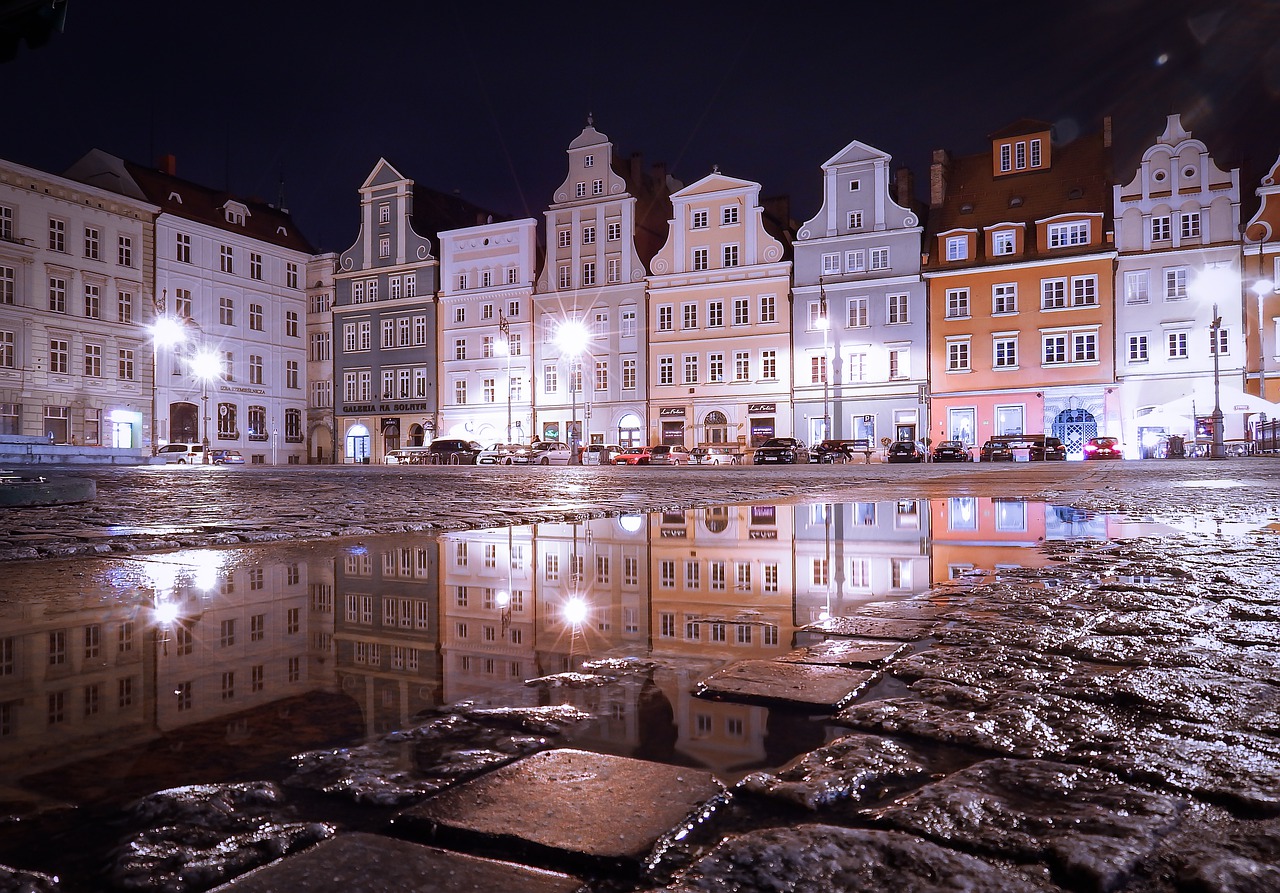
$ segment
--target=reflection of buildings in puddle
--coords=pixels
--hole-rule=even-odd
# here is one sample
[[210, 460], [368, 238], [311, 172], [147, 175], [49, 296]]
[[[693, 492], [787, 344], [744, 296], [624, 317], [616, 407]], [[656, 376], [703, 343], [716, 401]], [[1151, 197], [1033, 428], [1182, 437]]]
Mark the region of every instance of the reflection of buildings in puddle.
[[23, 603], [21, 611], [0, 617], [0, 757], [11, 770], [34, 774], [128, 747], [137, 747], [195, 726], [225, 721], [224, 744], [252, 737], [255, 709], [317, 688], [307, 626], [316, 621], [307, 595], [317, 576], [304, 560], [274, 559], [258, 551], [238, 565], [227, 563], [228, 550], [193, 550], [133, 560], [111, 560], [93, 564], [62, 587], [37, 567], [29, 571], [38, 581], [39, 597]]

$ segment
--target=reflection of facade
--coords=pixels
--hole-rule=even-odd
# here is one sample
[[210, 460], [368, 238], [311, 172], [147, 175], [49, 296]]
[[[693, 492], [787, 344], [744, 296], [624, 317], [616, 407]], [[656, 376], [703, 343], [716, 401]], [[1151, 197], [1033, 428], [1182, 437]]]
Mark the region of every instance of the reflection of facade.
[[333, 365], [333, 318], [334, 276], [338, 256], [331, 252], [313, 257], [307, 266], [306, 280], [307, 306], [306, 332], [308, 345], [307, 366], [307, 459], [308, 464], [332, 464], [335, 460]]
[[785, 244], [766, 228], [766, 212], [759, 199], [760, 184], [723, 176], [717, 171], [672, 195], [672, 219], [668, 241], [653, 259], [649, 287], [650, 403], [655, 417], [650, 426], [649, 442], [685, 446], [728, 443], [756, 446], [772, 436], [793, 436], [790, 292], [791, 264]]
[[39, 437], [51, 443], [130, 449], [135, 461], [151, 443], [152, 405], [151, 342], [145, 327], [151, 318], [154, 261], [151, 222], [157, 208], [138, 195], [127, 197], [0, 160], [0, 434]]
[[[284, 209], [253, 199], [242, 199], [177, 178], [174, 157], [165, 157], [163, 169], [150, 169], [95, 150], [76, 162], [67, 175], [136, 198], [144, 198], [160, 209], [154, 225], [155, 290], [159, 312], [184, 322], [187, 337], [181, 344], [157, 352], [155, 444], [201, 440], [207, 435], [212, 448], [239, 448], [252, 463], [298, 463], [305, 460], [306, 346], [304, 327], [306, 307], [303, 277], [314, 250]], [[190, 360], [201, 352], [215, 352], [222, 368], [204, 383], [192, 372]]]
[[368, 734], [380, 734], [403, 727], [414, 714], [441, 703], [441, 675], [439, 651], [439, 543], [434, 539], [423, 539], [421, 543], [389, 545], [384, 548], [355, 546], [337, 557], [334, 578], [334, 647], [339, 689], [362, 705]]
[[994, 573], [1004, 568], [1049, 566], [1051, 560], [1036, 548], [1045, 540], [1047, 505], [1020, 499], [992, 499], [984, 497], [959, 496], [945, 499], [932, 500], [930, 509], [932, 541], [933, 583], [957, 580], [974, 573]]

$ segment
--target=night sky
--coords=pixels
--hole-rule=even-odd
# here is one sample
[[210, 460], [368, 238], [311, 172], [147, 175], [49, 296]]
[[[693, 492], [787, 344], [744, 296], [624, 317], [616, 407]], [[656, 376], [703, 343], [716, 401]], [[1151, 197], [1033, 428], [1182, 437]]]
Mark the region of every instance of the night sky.
[[358, 188], [380, 156], [422, 185], [459, 195], [500, 215], [541, 217], [566, 169], [565, 151], [590, 116], [622, 156], [637, 152], [688, 185], [718, 167], [726, 175], [761, 183], [764, 196], [789, 195], [793, 219], [808, 220], [820, 208], [820, 165], [854, 138], [886, 151], [915, 172], [917, 197], [926, 198], [928, 163], [936, 147], [963, 155], [986, 149], [986, 135], [1024, 117], [1054, 122], [1059, 138], [1099, 128], [1104, 114], [1113, 115], [1118, 179], [1128, 182], [1142, 150], [1161, 133], [1166, 115], [1177, 112], [1223, 168], [1243, 166], [1242, 189], [1248, 197], [1280, 151], [1280, 0], [1084, 0], [1075, 4], [966, 2], [713, 4], [571, 3], [337, 3], [324, 0], [70, 0], [66, 28], [46, 45], [0, 64], [0, 158], [57, 173], [94, 147], [143, 163], [173, 153], [181, 177], [275, 203], [283, 176], [285, 205], [318, 250], [345, 250], [358, 236]]

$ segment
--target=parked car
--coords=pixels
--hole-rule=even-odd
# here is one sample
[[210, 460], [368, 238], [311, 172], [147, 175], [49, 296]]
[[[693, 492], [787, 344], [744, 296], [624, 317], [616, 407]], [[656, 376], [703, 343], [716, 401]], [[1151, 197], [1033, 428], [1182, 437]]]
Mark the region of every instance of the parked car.
[[809, 451], [804, 442], [796, 438], [786, 437], [777, 437], [768, 439], [755, 450], [752, 462], [757, 465], [766, 464], [807, 464], [809, 460]]
[[1123, 448], [1116, 437], [1094, 437], [1085, 443], [1082, 457], [1086, 460], [1124, 459]]
[[496, 443], [478, 452], [475, 464], [484, 465], [500, 464], [504, 465], [519, 464], [528, 464], [529, 447], [521, 444], [507, 443]]
[[998, 461], [1014, 461], [1022, 457], [1023, 450], [1028, 461], [1066, 461], [1066, 448], [1059, 438], [1034, 434], [1032, 435], [1001, 435], [990, 438], [982, 447], [979, 458], [981, 462]]
[[476, 463], [476, 458], [483, 448], [478, 442], [459, 439], [438, 439], [431, 442], [429, 450], [430, 464], [446, 464], [455, 465]]
[[157, 456], [163, 459], [166, 464], [201, 464], [203, 460], [203, 447], [201, 443], [179, 442], [173, 442], [160, 447], [157, 451]]
[[707, 447], [696, 447], [690, 450], [690, 464], [707, 465], [738, 464], [740, 460], [739, 455], [734, 448], [725, 446], [711, 446]]
[[809, 459], [810, 463], [827, 464], [843, 464], [853, 460], [849, 441], [835, 440], [824, 440], [817, 444], [810, 450]]
[[886, 450], [886, 461], [890, 463], [918, 463], [924, 461], [925, 457], [924, 446], [914, 441], [893, 441]]
[[613, 458], [613, 465], [649, 465], [649, 459], [650, 447], [646, 446], [632, 447], [624, 450]]
[[649, 465], [687, 465], [691, 463], [689, 452], [684, 446], [676, 445], [657, 445], [650, 448]]
[[565, 443], [558, 441], [539, 441], [532, 444], [529, 451], [528, 464], [537, 465], [569, 465], [571, 453], [569, 446]]
[[943, 440], [933, 449], [932, 460], [936, 462], [967, 462], [972, 460], [968, 449], [962, 441], [956, 440]]
[[210, 451], [210, 460], [213, 465], [241, 465], [245, 464], [245, 458], [239, 450], [233, 449], [219, 449]]
[[582, 453], [582, 460], [584, 465], [611, 465], [613, 457], [623, 450], [617, 444], [602, 444], [594, 443], [586, 446]]

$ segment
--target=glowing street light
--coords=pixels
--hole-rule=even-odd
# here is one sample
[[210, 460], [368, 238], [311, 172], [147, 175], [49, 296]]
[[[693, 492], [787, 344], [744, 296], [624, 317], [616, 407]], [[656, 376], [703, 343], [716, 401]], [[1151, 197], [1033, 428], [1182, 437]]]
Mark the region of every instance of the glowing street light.
[[210, 445], [209, 428], [210, 424], [209, 403], [209, 381], [221, 376], [221, 360], [214, 351], [204, 349], [191, 358], [190, 364], [191, 371], [202, 383], [203, 421], [202, 454], [202, 464], [209, 464], [210, 460], [209, 451]]
[[576, 403], [580, 356], [586, 349], [590, 336], [585, 324], [575, 319], [564, 321], [558, 328], [555, 341], [563, 357], [569, 359], [569, 381], [571, 394], [572, 418], [568, 439], [570, 448], [569, 465], [581, 464], [577, 446], [577, 426]]
[[506, 385], [507, 399], [507, 415], [506, 438], [505, 443], [509, 444], [513, 442], [512, 427], [512, 395], [511, 362], [510, 323], [499, 308], [498, 314], [499, 318], [498, 322], [500, 337], [494, 346], [496, 354], [506, 357], [507, 367]]
[[158, 448], [158, 438], [160, 411], [158, 403], [158, 356], [161, 349], [169, 350], [186, 339], [186, 330], [180, 321], [170, 316], [159, 316], [150, 328], [153, 351], [152, 380], [152, 422], [151, 435], [153, 456]]

